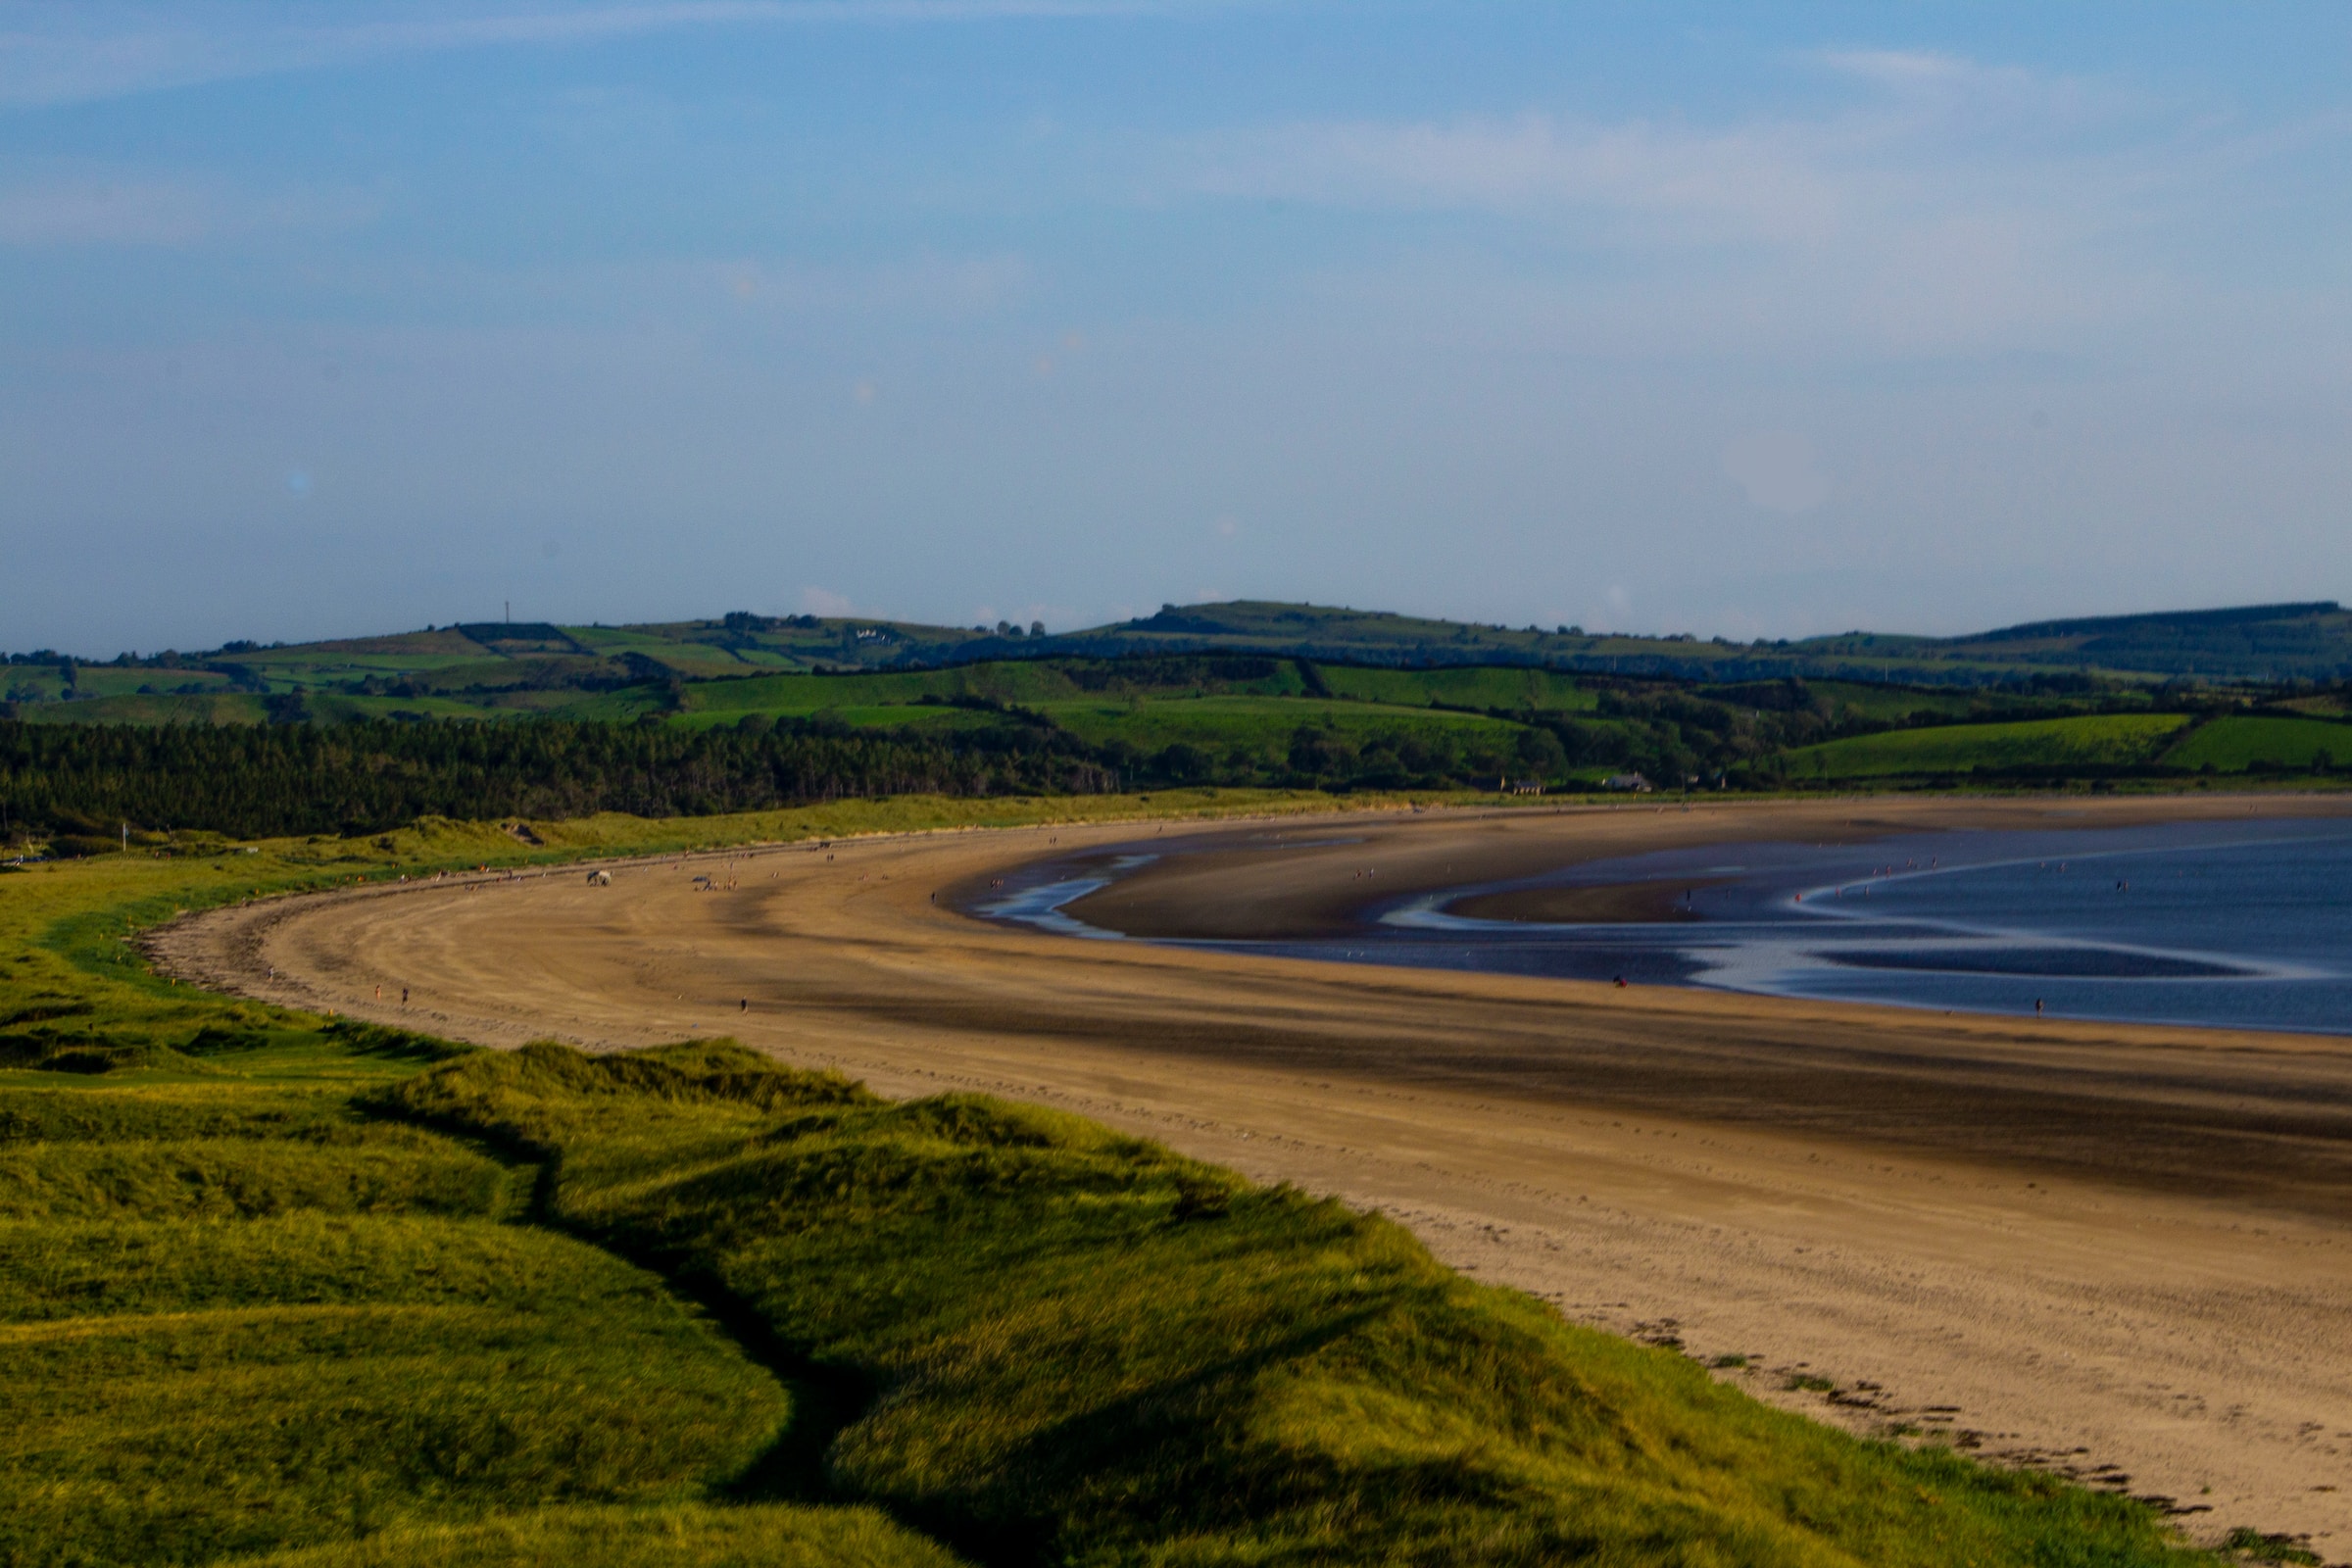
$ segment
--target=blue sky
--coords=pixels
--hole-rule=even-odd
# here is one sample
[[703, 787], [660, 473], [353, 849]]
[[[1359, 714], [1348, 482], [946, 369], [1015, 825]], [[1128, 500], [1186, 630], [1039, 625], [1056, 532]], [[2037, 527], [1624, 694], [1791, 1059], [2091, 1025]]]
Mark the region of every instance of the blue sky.
[[738, 609], [1079, 625], [1212, 596], [1304, 599], [1511, 622], [1781, 637], [1857, 627], [1955, 631], [2046, 616], [2352, 593], [2352, 8], [1379, 5], [730, 0], [561, 4], [0, 3], [0, 647], [112, 652], [392, 629], [461, 618], [656, 619]]

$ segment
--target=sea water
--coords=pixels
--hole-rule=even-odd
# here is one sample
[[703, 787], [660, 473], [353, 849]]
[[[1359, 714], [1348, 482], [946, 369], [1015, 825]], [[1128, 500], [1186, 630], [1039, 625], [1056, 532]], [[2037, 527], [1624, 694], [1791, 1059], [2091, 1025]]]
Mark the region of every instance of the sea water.
[[[2352, 819], [2255, 817], [2124, 828], [1925, 832], [1840, 845], [1779, 841], [1680, 850], [1587, 863], [1545, 876], [1458, 887], [1366, 906], [1360, 934], [1312, 941], [1190, 943], [1186, 946], [1326, 959], [1686, 986], [1985, 1012], [2352, 1033]], [[1563, 924], [1468, 918], [1452, 907], [1476, 896], [1536, 888], [1657, 884], [1686, 917], [1665, 923]], [[1103, 866], [1048, 873], [991, 913], [1065, 930], [1084, 925], [1060, 907], [1105, 883]], [[1145, 861], [1131, 855], [1112, 877]]]

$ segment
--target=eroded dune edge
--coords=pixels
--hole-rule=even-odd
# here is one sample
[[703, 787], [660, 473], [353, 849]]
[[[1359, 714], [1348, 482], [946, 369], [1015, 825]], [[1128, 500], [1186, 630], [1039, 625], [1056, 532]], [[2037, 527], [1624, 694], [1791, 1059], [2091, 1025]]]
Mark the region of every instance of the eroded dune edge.
[[[799, 1065], [835, 1066], [893, 1096], [965, 1088], [1075, 1110], [1266, 1180], [1287, 1180], [1402, 1219], [1447, 1263], [1551, 1300], [1569, 1318], [1682, 1347], [1752, 1392], [1865, 1431], [1949, 1430], [1959, 1446], [2202, 1510], [2187, 1522], [2258, 1520], [2341, 1557], [2352, 1511], [2336, 1483], [2352, 1446], [2351, 1071], [2341, 1041], [2103, 1025], [2050, 1025], [1419, 971], [1379, 971], [1024, 935], [956, 915], [955, 892], [1040, 854], [1152, 835], [1128, 824], [799, 847], [623, 864], [600, 887], [575, 872], [261, 905], [180, 923], [158, 946], [180, 973], [256, 996], [507, 1046], [551, 1033], [597, 1050], [724, 1033]], [[1791, 807], [1348, 820], [1357, 845], [1237, 857], [1235, 873], [1136, 884], [1169, 912], [1321, 900], [1367, 846], [1390, 867], [1464, 854], [1573, 858], [1740, 834], [1921, 828], [1965, 812], [2024, 822], [2048, 806], [1844, 802]], [[2244, 803], [2123, 803], [2108, 813], [2073, 801], [2067, 826], [2165, 810], [2244, 811]]]

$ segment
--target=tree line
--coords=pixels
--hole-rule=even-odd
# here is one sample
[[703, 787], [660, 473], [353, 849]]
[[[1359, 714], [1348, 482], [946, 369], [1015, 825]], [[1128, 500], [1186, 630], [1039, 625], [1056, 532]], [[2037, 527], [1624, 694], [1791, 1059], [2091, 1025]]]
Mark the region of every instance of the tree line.
[[956, 796], [1103, 792], [1119, 788], [1119, 778], [1068, 738], [1010, 723], [939, 739], [793, 724], [696, 730], [676, 725], [532, 720], [503, 723], [98, 726], [0, 723], [0, 832], [93, 840], [131, 830], [198, 829], [242, 837], [375, 831], [422, 816], [563, 818], [610, 810], [656, 817], [756, 810], [845, 798], [929, 793]]
[[610, 810], [651, 817], [713, 814], [890, 795], [1084, 794], [1175, 785], [1264, 786], [1324, 789], [1491, 787], [1504, 777], [1549, 778], [1574, 761], [1679, 767], [1691, 753], [1647, 726], [1586, 726], [1566, 731], [1528, 727], [1505, 739], [1419, 733], [1358, 737], [1309, 723], [1268, 746], [1214, 749], [1178, 742], [1148, 753], [1120, 739], [1092, 745], [1039, 714], [974, 698], [955, 706], [990, 710], [987, 722], [952, 731], [856, 728], [832, 719], [749, 719], [719, 727], [537, 719], [478, 722], [129, 726], [0, 722], [0, 839], [46, 838], [63, 853], [93, 853], [119, 844], [121, 834], [199, 829], [238, 837], [375, 832], [424, 816], [564, 818]]

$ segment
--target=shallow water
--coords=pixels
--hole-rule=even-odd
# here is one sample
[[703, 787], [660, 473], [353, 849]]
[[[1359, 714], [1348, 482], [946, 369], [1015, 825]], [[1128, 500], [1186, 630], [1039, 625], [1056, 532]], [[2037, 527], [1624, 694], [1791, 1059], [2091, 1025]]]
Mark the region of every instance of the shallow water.
[[[1675, 851], [1585, 864], [1546, 877], [1462, 887], [1369, 906], [1363, 934], [1318, 941], [1192, 943], [1188, 946], [1316, 958], [1660, 984], [1987, 1012], [2081, 1017], [2352, 1034], [2352, 821], [2261, 819], [2034, 833], [1943, 830], [1842, 846], [1773, 842]], [[1531, 887], [1687, 883], [1687, 921], [1571, 925], [1463, 918], [1449, 907], [1473, 896]], [[1103, 935], [1061, 907], [1152, 858], [1134, 854], [1109, 866], [1073, 867], [1013, 891], [980, 911], [1073, 934]]]

